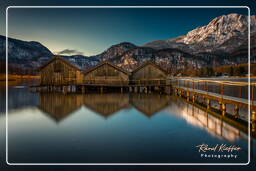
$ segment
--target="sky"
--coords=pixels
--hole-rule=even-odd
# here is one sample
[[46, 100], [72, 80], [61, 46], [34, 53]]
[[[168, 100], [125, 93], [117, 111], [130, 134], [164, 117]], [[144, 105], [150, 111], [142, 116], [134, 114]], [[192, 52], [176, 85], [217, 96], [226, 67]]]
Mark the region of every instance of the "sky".
[[[87, 56], [96, 55], [102, 52], [111, 46], [123, 42], [130, 42], [140, 46], [148, 42], [155, 40], [159, 40], [172, 38], [186, 34], [197, 27], [206, 25], [214, 18], [222, 15], [226, 15], [231, 13], [235, 13], [247, 15], [249, 11], [245, 8], [210, 8], [206, 9], [198, 8], [170, 8], [166, 9], [152, 8], [140, 9], [132, 8], [77, 8], [75, 9], [69, 8], [8, 8], [8, 36], [14, 38], [29, 41], [37, 41], [41, 43], [56, 54], [61, 52], [66, 55], [71, 54], [82, 54]], [[0, 30], [0, 35], [5, 35], [5, 30]]]

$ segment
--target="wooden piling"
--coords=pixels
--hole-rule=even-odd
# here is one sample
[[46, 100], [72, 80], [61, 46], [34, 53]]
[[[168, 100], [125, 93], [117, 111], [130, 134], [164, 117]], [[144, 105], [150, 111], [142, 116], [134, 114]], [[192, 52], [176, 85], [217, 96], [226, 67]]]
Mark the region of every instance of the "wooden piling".
[[67, 94], [68, 88], [67, 86], [63, 86], [63, 90], [62, 88], [63, 94]]
[[207, 109], [210, 110], [211, 108], [211, 100], [209, 99], [207, 99]]
[[134, 92], [137, 93], [138, 91], [138, 87], [136, 85], [134, 88]]
[[225, 116], [226, 112], [226, 104], [224, 103], [222, 103], [222, 115]]
[[235, 104], [235, 108], [234, 111], [236, 120], [237, 119], [239, 118], [239, 108], [238, 104]]
[[196, 100], [195, 94], [193, 94], [192, 101], [194, 104], [195, 102], [195, 98]]
[[256, 128], [256, 111], [252, 111], [251, 117], [252, 127], [252, 132], [255, 132]]
[[85, 86], [82, 86], [81, 91], [82, 89], [82, 94], [85, 94]]
[[222, 111], [222, 102], [221, 101], [217, 102], [219, 103], [219, 110]]
[[129, 92], [131, 93], [133, 91], [133, 87], [131, 86], [129, 86]]

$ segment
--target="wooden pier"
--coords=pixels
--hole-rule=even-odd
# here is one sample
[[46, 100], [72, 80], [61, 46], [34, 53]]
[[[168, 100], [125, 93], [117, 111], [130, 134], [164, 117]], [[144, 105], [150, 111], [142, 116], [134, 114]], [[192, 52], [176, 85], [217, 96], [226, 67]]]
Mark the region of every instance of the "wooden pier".
[[[251, 83], [251, 84], [244, 82], [220, 81], [207, 80], [191, 79], [187, 79], [177, 78], [169, 81], [173, 82], [172, 83], [172, 87], [175, 94], [176, 95], [184, 99], [188, 102], [194, 104], [198, 104], [204, 107], [209, 111], [213, 111], [219, 113], [221, 117], [231, 119], [235, 121], [247, 123], [250, 117], [252, 132], [256, 133], [256, 110], [255, 91], [256, 83]], [[241, 116], [240, 111], [241, 108], [247, 108], [250, 112], [250, 116], [244, 117]], [[236, 93], [232, 95], [228, 95], [227, 89], [230, 89], [230, 87], [236, 89]], [[231, 112], [226, 111], [228, 105], [232, 108]], [[248, 94], [248, 89], [250, 89], [250, 96], [248, 99]], [[242, 97], [242, 90], [246, 92]], [[215, 103], [215, 106], [212, 104]]]

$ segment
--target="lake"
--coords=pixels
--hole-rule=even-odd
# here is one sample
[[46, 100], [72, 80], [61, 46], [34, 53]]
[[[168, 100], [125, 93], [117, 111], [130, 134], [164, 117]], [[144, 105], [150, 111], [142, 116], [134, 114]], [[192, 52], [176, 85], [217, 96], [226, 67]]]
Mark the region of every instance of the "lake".
[[[25, 86], [14, 86], [9, 88], [8, 109], [8, 161], [11, 163], [222, 163], [247, 163], [248, 159], [248, 139], [247, 132], [239, 129], [199, 108], [187, 103], [183, 100], [172, 95], [123, 93], [97, 94], [72, 94], [64, 95], [60, 93], [33, 93]], [[241, 150], [230, 152], [225, 151], [221, 152], [212, 151], [200, 152], [198, 145], [206, 144], [210, 147], [220, 145], [241, 147]], [[1, 90], [1, 106], [0, 122], [2, 128], [5, 121], [4, 104], [4, 89]], [[4, 134], [0, 134], [1, 146], [4, 146]], [[202, 154], [215, 155], [218, 157], [202, 157]], [[227, 158], [231, 154], [238, 157]], [[218, 155], [223, 155], [219, 159]]]

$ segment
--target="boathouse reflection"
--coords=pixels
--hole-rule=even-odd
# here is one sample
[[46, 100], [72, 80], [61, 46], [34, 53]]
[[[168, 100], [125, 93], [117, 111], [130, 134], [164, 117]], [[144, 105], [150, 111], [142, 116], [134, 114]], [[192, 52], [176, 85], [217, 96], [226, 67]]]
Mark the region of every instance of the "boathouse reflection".
[[121, 93], [119, 94], [85, 94], [83, 97], [83, 103], [86, 107], [95, 112], [106, 118], [125, 108], [129, 107], [129, 94], [125, 94]]
[[121, 110], [134, 107], [135, 108], [149, 118], [161, 111], [168, 113], [172, 115], [175, 114], [179, 117], [186, 120], [190, 124], [195, 126], [207, 130], [211, 134], [217, 137], [225, 139], [229, 141], [234, 141], [246, 135], [241, 131], [228, 123], [224, 122], [221, 118], [218, 118], [209, 114], [205, 111], [198, 108], [192, 105], [179, 100], [175, 97], [167, 95], [153, 94], [126, 94], [122, 93], [108, 94], [70, 94], [66, 95], [59, 93], [40, 93], [40, 101], [39, 108], [45, 113], [50, 116], [53, 120], [57, 122], [61, 122], [65, 118], [73, 114], [77, 110], [83, 106], [104, 117], [107, 118], [111, 116]]
[[156, 94], [131, 94], [130, 97], [130, 102], [137, 110], [141, 112], [148, 117], [150, 117], [152, 116], [163, 109], [168, 106], [168, 104], [170, 101], [170, 96], [168, 95], [162, 94], [164, 95]]
[[61, 121], [62, 120], [78, 109], [83, 105], [83, 95], [71, 94], [67, 96], [57, 93], [40, 93], [40, 97], [39, 108], [41, 110], [57, 122]]
[[148, 117], [152, 116], [166, 107], [167, 107], [170, 100], [170, 96], [166, 95], [152, 94], [125, 94], [121, 93], [107, 94], [70, 94], [66, 95], [59, 93], [40, 93], [40, 103], [39, 108], [53, 119], [58, 122], [65, 118], [66, 116], [70, 115], [83, 106], [104, 117], [107, 118], [112, 115], [123, 109], [131, 107], [135, 107], [139, 111]]

